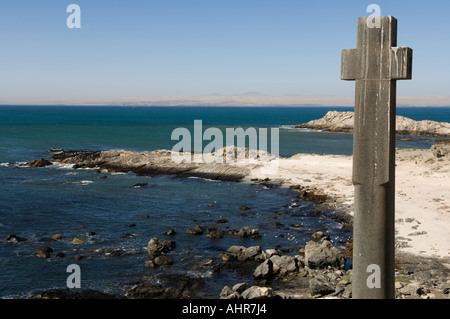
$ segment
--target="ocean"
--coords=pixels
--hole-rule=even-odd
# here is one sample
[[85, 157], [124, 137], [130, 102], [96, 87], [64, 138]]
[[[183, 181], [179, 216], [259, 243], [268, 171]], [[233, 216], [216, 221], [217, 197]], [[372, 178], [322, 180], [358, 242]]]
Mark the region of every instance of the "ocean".
[[[333, 218], [333, 212], [317, 214], [311, 202], [294, 203], [295, 193], [288, 189], [252, 183], [215, 181], [201, 178], [179, 178], [172, 176], [142, 176], [102, 172], [91, 169], [74, 169], [62, 164], [41, 168], [20, 167], [16, 164], [51, 156], [45, 151], [53, 147], [68, 150], [95, 150], [124, 149], [134, 151], [171, 149], [177, 141], [171, 140], [171, 132], [178, 127], [192, 128], [195, 120], [202, 120], [203, 127], [232, 128], [279, 128], [279, 154], [285, 157], [300, 153], [352, 155], [352, 134], [323, 132], [293, 128], [292, 126], [323, 117], [329, 110], [352, 111], [352, 108], [320, 107], [128, 107], [86, 106], [0, 106], [0, 298], [28, 298], [33, 294], [44, 290], [67, 287], [67, 265], [78, 264], [81, 270], [81, 288], [98, 290], [109, 293], [120, 293], [145, 279], [158, 281], [164, 274], [179, 274], [202, 279], [204, 283], [202, 297], [217, 298], [223, 286], [250, 280], [248, 275], [232, 269], [224, 269], [218, 274], [209, 265], [220, 264], [220, 254], [233, 245], [251, 246], [260, 245], [263, 249], [278, 248], [296, 254], [298, 246], [305, 245], [316, 230], [328, 231], [336, 247], [343, 244], [353, 235]], [[173, 265], [150, 269], [145, 267], [147, 242], [153, 238], [176, 240], [176, 248], [167, 255], [174, 261]], [[225, 230], [248, 226], [259, 229], [261, 238], [242, 238], [230, 235], [219, 239], [188, 235], [185, 230], [196, 225], [214, 225]], [[403, 108], [397, 108], [397, 114], [417, 120], [430, 120], [450, 122], [450, 107], [430, 108]], [[397, 147], [430, 148], [433, 143], [425, 140], [397, 141]], [[53, 250], [52, 257], [45, 259], [35, 257], [35, 250], [42, 246], [50, 246]], [[12, 233], [26, 240], [16, 243], [6, 242], [5, 238]], [[63, 234], [62, 240], [50, 240], [53, 234]], [[75, 237], [85, 242], [78, 245], [71, 243]], [[170, 229], [175, 229], [175, 235], [169, 236], [164, 233]], [[147, 183], [146, 187], [132, 187], [138, 183]], [[81, 260], [74, 261], [74, 256], [84, 256]], [[57, 258], [56, 252], [62, 252], [65, 256]], [[242, 210], [240, 206], [248, 206], [250, 210]]]

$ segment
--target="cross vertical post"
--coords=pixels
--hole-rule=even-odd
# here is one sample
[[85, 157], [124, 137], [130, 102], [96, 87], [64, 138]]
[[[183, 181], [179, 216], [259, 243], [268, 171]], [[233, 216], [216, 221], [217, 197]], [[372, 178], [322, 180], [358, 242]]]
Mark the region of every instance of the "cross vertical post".
[[396, 104], [396, 80], [411, 79], [412, 69], [412, 49], [405, 47], [397, 47], [397, 20], [390, 16], [380, 17], [380, 27], [370, 27], [366, 17], [358, 19], [357, 49], [342, 49], [341, 80], [355, 80], [355, 117], [353, 151], [353, 181], [355, 192], [353, 242], [353, 264], [352, 297], [359, 299], [381, 299], [394, 298], [394, 266], [395, 164]]

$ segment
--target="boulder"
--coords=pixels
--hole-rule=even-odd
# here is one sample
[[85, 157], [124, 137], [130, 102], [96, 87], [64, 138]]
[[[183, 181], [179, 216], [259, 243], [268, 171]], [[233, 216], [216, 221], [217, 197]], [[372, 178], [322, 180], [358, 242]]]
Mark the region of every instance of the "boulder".
[[340, 250], [333, 246], [331, 242], [327, 240], [323, 240], [320, 242], [309, 241], [305, 247], [305, 265], [312, 269], [321, 269], [325, 268], [329, 266], [343, 269], [345, 265], [345, 258]]
[[51, 254], [53, 251], [53, 249], [47, 246], [45, 246], [38, 248], [36, 251], [35, 256], [41, 258], [49, 258]]
[[310, 290], [312, 295], [316, 295], [318, 294], [323, 295], [327, 295], [335, 292], [336, 288], [334, 284], [326, 277], [322, 275], [318, 275], [318, 276], [311, 279], [309, 283], [310, 285]]
[[176, 242], [171, 240], [166, 240], [162, 242], [158, 239], [156, 238], [152, 238], [148, 243], [147, 249], [149, 253], [154, 254], [156, 254], [165, 253], [174, 249], [176, 245]]
[[431, 147], [431, 151], [436, 158], [441, 158], [446, 156], [450, 158], [450, 144], [449, 144], [439, 143], [441, 144], [436, 144]]
[[244, 282], [245, 283], [239, 283], [234, 285], [232, 288], [233, 291], [238, 293], [241, 294], [247, 289], [250, 287], [249, 284]]
[[247, 248], [246, 248], [238, 255], [238, 259], [242, 261], [249, 260], [253, 260], [259, 255], [262, 253], [261, 247], [259, 246], [252, 246]]
[[241, 228], [238, 233], [238, 236], [243, 237], [255, 237], [259, 235], [259, 231], [258, 229], [254, 229], [250, 227], [243, 227], [245, 228]]
[[268, 287], [265, 287], [253, 286], [244, 291], [241, 295], [243, 299], [268, 299], [273, 297], [273, 292], [272, 288]]
[[257, 279], [269, 279], [273, 277], [273, 264], [271, 260], [269, 259], [266, 260], [256, 268], [253, 274], [256, 280]]
[[282, 275], [292, 272], [297, 271], [298, 269], [298, 263], [297, 259], [293, 256], [286, 256], [288, 255], [281, 256], [277, 255], [273, 255], [269, 260], [271, 260], [274, 265], [274, 272], [278, 272]]

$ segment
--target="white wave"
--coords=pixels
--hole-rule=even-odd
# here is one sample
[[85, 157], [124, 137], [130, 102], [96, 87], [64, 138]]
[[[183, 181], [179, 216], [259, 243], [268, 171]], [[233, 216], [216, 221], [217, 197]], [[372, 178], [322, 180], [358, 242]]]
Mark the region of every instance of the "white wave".
[[6, 162], [4, 163], [0, 163], [0, 166], [4, 167], [8, 167], [10, 164]]
[[74, 165], [75, 164], [69, 164], [58, 162], [52, 162], [53, 166], [59, 169], [72, 169]]
[[126, 175], [129, 173], [123, 172], [112, 172], [109, 174], [114, 175]]
[[87, 180], [82, 180], [80, 181], [70, 182], [66, 182], [66, 184], [74, 184], [81, 185], [83, 186], [88, 185], [93, 183], [93, 181]]

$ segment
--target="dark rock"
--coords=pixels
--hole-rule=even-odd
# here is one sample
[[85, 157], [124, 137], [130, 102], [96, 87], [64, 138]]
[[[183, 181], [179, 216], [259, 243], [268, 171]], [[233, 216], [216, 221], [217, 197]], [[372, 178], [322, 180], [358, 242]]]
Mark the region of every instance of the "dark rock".
[[64, 258], [66, 256], [63, 252], [59, 252], [54, 255], [54, 256], [58, 258]]
[[241, 294], [247, 289], [250, 287], [249, 284], [244, 282], [245, 283], [239, 283], [234, 285], [232, 288], [233, 291], [238, 293]]
[[224, 286], [222, 290], [219, 295], [219, 298], [222, 299], [236, 299], [240, 296], [237, 293], [227, 286]]
[[152, 238], [148, 243], [147, 250], [148, 248], [148, 252], [153, 254], [158, 253], [165, 253], [174, 249], [176, 245], [175, 241], [170, 240], [166, 240], [162, 242], [160, 241], [156, 238]]
[[256, 268], [253, 274], [256, 280], [257, 279], [269, 279], [273, 277], [273, 264], [271, 260], [269, 259], [266, 260]]
[[18, 236], [14, 234], [10, 234], [6, 236], [5, 241], [12, 243], [16, 243], [26, 241], [26, 239]]
[[99, 291], [88, 289], [84, 290], [68, 289], [51, 289], [34, 295], [30, 298], [35, 299], [116, 299], [116, 296], [104, 293]]
[[244, 227], [239, 230], [238, 236], [243, 237], [258, 237], [259, 235], [259, 231], [258, 229], [254, 229], [250, 227]]
[[44, 167], [52, 165], [52, 164], [53, 163], [46, 159], [39, 159], [31, 161], [27, 163], [26, 162], [26, 166], [35, 167]]
[[126, 233], [122, 235], [121, 234], [120, 238], [131, 238], [135, 236], [131, 233]]
[[51, 254], [53, 251], [53, 249], [47, 246], [42, 247], [38, 248], [35, 254], [36, 257], [43, 258], [49, 258]]
[[215, 227], [208, 227], [208, 234], [206, 235], [208, 238], [215, 239], [219, 239], [223, 237], [223, 231]]
[[219, 224], [225, 223], [228, 223], [228, 220], [226, 219], [220, 219], [215, 222]]
[[160, 266], [165, 265], [169, 265], [173, 264], [173, 260], [164, 255], [160, 255], [162, 256], [157, 256], [154, 260], [154, 262], [155, 264]]
[[156, 262], [155, 264], [154, 260], [146, 260], [144, 263], [144, 267], [148, 268], [153, 269], [156, 267]]
[[241, 205], [240, 208], [242, 210], [251, 210], [251, 208], [247, 206], [243, 205]]
[[90, 237], [94, 236], [97, 234], [94, 232], [86, 232], [82, 234], [82, 235]]
[[126, 295], [128, 298], [145, 299], [157, 298], [161, 296], [165, 291], [165, 289], [160, 286], [156, 286], [150, 283], [145, 283], [143, 284], [137, 285], [137, 286], [131, 289], [126, 292]]
[[187, 229], [186, 232], [187, 234], [192, 235], [199, 235], [203, 234], [203, 229], [198, 225], [197, 225], [193, 228]]

